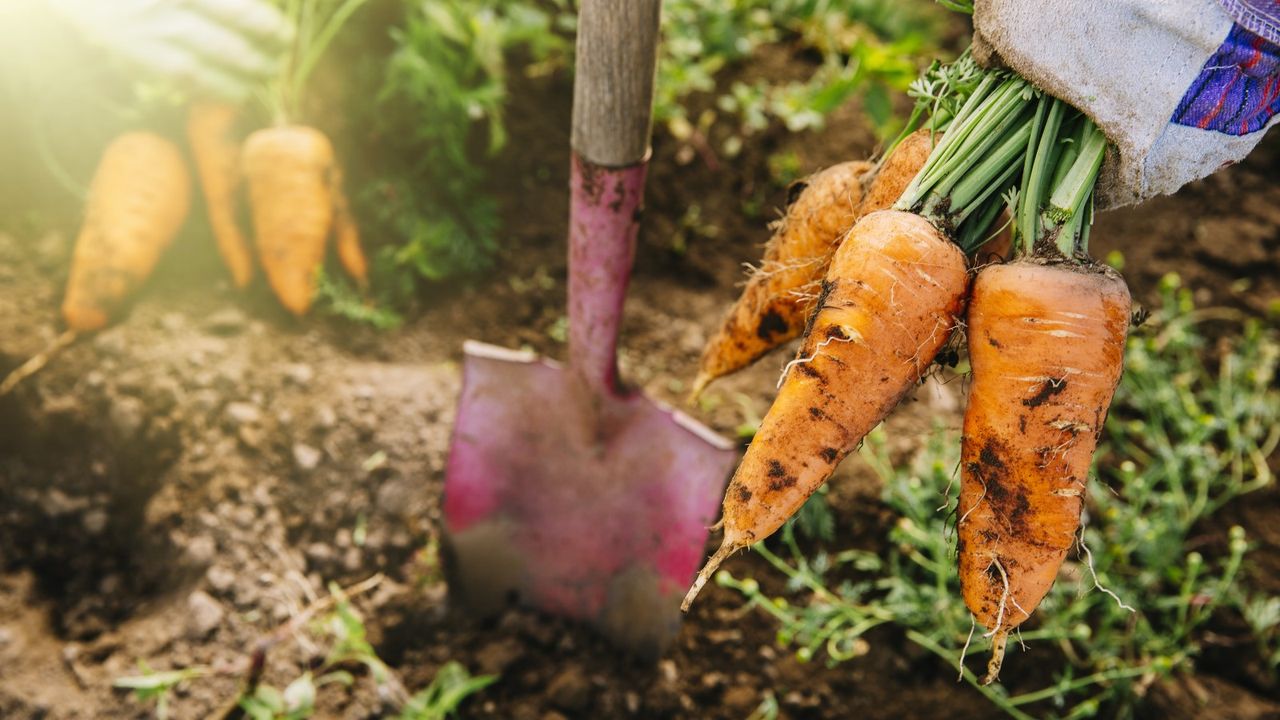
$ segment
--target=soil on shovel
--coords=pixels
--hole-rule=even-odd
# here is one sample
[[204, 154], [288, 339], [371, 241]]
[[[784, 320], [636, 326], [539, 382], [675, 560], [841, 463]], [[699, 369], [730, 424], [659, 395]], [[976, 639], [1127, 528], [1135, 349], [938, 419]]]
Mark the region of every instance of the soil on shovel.
[[[0, 718], [142, 718], [154, 712], [111, 684], [146, 663], [158, 670], [207, 665], [220, 672], [180, 686], [169, 710], [177, 718], [222, 717], [241, 685], [237, 675], [256, 644], [336, 583], [348, 585], [382, 572], [387, 579], [356, 601], [375, 647], [409, 689], [423, 688], [449, 660], [502, 678], [464, 704], [461, 717], [554, 720], [558, 718], [745, 718], [771, 693], [785, 718], [989, 718], [997, 711], [949, 670], [890, 628], [872, 632], [869, 655], [831, 668], [776, 645], [774, 622], [714, 584], [701, 595], [673, 648], [656, 665], [623, 658], [588, 630], [517, 609], [483, 625], [451, 613], [430, 547], [439, 518], [440, 487], [466, 337], [563, 358], [558, 329], [563, 321], [569, 106], [565, 86], [546, 79], [526, 88], [511, 114], [512, 149], [498, 160], [507, 239], [496, 269], [476, 282], [432, 289], [424, 310], [392, 333], [317, 316], [294, 322], [259, 288], [245, 297], [231, 291], [205, 237], [194, 230], [181, 239], [126, 320], [78, 344], [0, 405]], [[736, 293], [744, 262], [757, 258], [773, 210], [752, 218], [744, 206], [779, 207], [787, 191], [769, 180], [768, 156], [792, 152], [806, 171], [873, 152], [875, 140], [854, 104], [839, 111], [818, 135], [767, 134], [753, 138], [742, 156], [710, 164], [659, 137], [622, 343], [623, 374], [654, 397], [679, 404], [705, 340]], [[1178, 271], [1201, 305], [1225, 305], [1263, 316], [1280, 295], [1280, 137], [1274, 137], [1246, 163], [1139, 209], [1106, 213], [1095, 230], [1094, 254], [1124, 253], [1126, 277], [1139, 301], [1155, 303], [1160, 276]], [[0, 371], [11, 368], [53, 338], [71, 234], [61, 231], [34, 236], [0, 236]], [[1151, 689], [1150, 717], [1198, 717], [1208, 697], [1219, 717], [1277, 717], [1279, 688], [1228, 651], [1187, 676]], [[831, 483], [839, 544], [881, 551], [894, 517], [880, 502], [870, 469], [851, 457]], [[767, 409], [786, 350], [710, 388], [701, 418], [725, 434]], [[1220, 526], [1204, 529], [1211, 542], [1239, 522], [1258, 543], [1251, 572], [1256, 586], [1280, 593], [1280, 495], [1273, 489], [1227, 510]], [[903, 457], [920, 443], [938, 417], [958, 428], [963, 399], [957, 383], [926, 386], [888, 421], [894, 452]], [[317, 717], [367, 718], [387, 712], [365, 677], [349, 688], [329, 686], [320, 693]], [[280, 688], [317, 660], [314, 648], [287, 641], [268, 654], [264, 681]], [[758, 557], [745, 553], [726, 562], [726, 570], [775, 586], [780, 582]]]

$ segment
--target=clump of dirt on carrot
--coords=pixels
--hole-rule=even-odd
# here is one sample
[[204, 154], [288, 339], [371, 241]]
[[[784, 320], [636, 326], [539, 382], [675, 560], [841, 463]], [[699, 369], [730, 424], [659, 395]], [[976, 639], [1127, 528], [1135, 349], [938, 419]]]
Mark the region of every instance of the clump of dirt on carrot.
[[237, 222], [237, 194], [241, 179], [240, 164], [241, 147], [234, 134], [238, 113], [237, 107], [229, 103], [205, 101], [193, 103], [188, 110], [186, 131], [205, 199], [206, 213], [220, 254], [227, 266], [236, 287], [245, 288], [253, 276], [253, 258], [249, 244]]
[[824, 483], [838, 465], [926, 373], [951, 334], [969, 288], [965, 251], [950, 235], [1011, 184], [1027, 141], [1031, 120], [1025, 81], [993, 73], [975, 93], [952, 127], [892, 209], [864, 215], [837, 250], [797, 357], [787, 366], [779, 392], [728, 487], [723, 507], [724, 542], [699, 574], [684, 601], [685, 610], [721, 562], [731, 554], [772, 534]]
[[[1045, 97], [1039, 101], [1033, 139], [1015, 213], [1015, 260], [983, 268], [976, 278], [967, 313], [968, 345], [973, 372], [971, 390], [964, 420], [958, 524], [958, 562], [963, 600], [992, 640], [993, 652], [983, 683], [995, 682], [999, 674], [1009, 633], [1029, 617], [1051, 587], [1069, 550], [1077, 541], [1091, 459], [1121, 372], [1131, 306], [1128, 288], [1116, 272], [1087, 259], [1088, 202], [1107, 143], [1100, 130], [1059, 101]], [[1078, 115], [1070, 119], [1071, 131], [1064, 130], [1064, 115]]]

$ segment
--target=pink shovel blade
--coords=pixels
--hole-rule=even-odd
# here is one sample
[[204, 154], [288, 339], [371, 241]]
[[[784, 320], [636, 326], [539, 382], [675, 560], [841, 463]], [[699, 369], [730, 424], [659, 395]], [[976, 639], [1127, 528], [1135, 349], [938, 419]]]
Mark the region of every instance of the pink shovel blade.
[[679, 601], [701, 562], [709, 526], [716, 516], [724, 482], [737, 456], [733, 446], [695, 421], [638, 393], [620, 397], [586, 392], [576, 376], [554, 362], [480, 343], [466, 344], [463, 388], [448, 466], [444, 508], [455, 597], [474, 611], [488, 615], [514, 598], [553, 613], [592, 623], [618, 644], [642, 654], [657, 655], [679, 628]]

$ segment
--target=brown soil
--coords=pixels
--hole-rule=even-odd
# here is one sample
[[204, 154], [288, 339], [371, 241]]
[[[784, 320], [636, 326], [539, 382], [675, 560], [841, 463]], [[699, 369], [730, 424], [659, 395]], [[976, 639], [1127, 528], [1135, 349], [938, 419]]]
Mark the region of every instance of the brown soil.
[[[508, 233], [498, 269], [472, 284], [435, 288], [404, 328], [387, 334], [316, 316], [297, 323], [278, 310], [261, 286], [244, 297], [230, 290], [202, 232], [184, 235], [126, 320], [78, 344], [11, 397], [0, 399], [0, 718], [146, 718], [150, 711], [110, 685], [145, 659], [153, 668], [238, 667], [256, 643], [323, 591], [325, 580], [350, 583], [381, 571], [389, 580], [358, 602], [380, 652], [409, 688], [421, 688], [448, 659], [502, 678], [466, 704], [462, 716], [550, 720], [567, 717], [744, 718], [771, 692], [787, 718], [992, 718], [994, 709], [943, 666], [889, 629], [870, 634], [871, 654], [833, 668], [800, 661], [775, 643], [775, 624], [720, 587], [705, 590], [672, 650], [655, 665], [621, 657], [589, 631], [517, 609], [488, 624], [468, 622], [449, 609], [441, 581], [419, 552], [433, 537], [464, 338], [564, 355], [552, 331], [563, 314], [568, 97], [563, 85], [544, 79], [517, 102], [538, 112], [511, 112], [512, 148], [496, 162]], [[655, 397], [678, 403], [706, 338], [735, 294], [743, 262], [757, 257], [771, 215], [748, 217], [744, 206], [778, 207], [786, 193], [769, 179], [766, 160], [774, 152], [794, 152], [806, 170], [871, 153], [874, 143], [852, 105], [840, 111], [821, 134], [797, 137], [774, 132], [751, 139], [742, 157], [677, 164], [678, 148], [663, 134], [657, 143], [642, 239], [624, 327], [623, 374]], [[1228, 304], [1261, 316], [1280, 298], [1280, 140], [1274, 138], [1248, 162], [1166, 199], [1104, 216], [1096, 229], [1095, 254], [1121, 250], [1136, 298], [1153, 303], [1161, 274], [1178, 271], [1203, 304]], [[0, 237], [0, 371], [12, 367], [54, 337], [69, 234], [57, 231], [42, 237]], [[1277, 717], [1274, 678], [1251, 674], [1228, 655], [1198, 668], [1199, 676], [1153, 690], [1152, 716], [1194, 717], [1210, 701], [1219, 717]], [[840, 545], [882, 549], [893, 517], [879, 501], [872, 473], [854, 457], [832, 482]], [[766, 410], [785, 350], [712, 387], [701, 418], [725, 433]], [[927, 386], [889, 420], [897, 452], [909, 451], [938, 417], [958, 427], [960, 384]], [[1260, 580], [1280, 569], [1280, 507], [1275, 490], [1227, 512], [1259, 541], [1254, 577]], [[239, 680], [228, 673], [185, 685], [175, 698], [175, 718], [214, 718], [235, 696]], [[377, 718], [385, 710], [368, 680], [321, 692], [320, 717]], [[316, 658], [292, 642], [270, 654], [265, 679], [280, 687]], [[744, 554], [726, 563], [728, 571], [776, 582], [760, 558]]]

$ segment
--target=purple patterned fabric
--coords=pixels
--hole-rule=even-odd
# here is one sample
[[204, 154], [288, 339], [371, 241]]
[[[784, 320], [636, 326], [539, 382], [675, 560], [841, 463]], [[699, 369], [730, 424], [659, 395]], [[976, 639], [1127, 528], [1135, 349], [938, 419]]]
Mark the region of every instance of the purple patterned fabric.
[[1236, 22], [1256, 34], [1265, 38], [1273, 44], [1280, 44], [1280, 0], [1219, 0], [1220, 3]]
[[[1219, 50], [1206, 61], [1199, 75], [1187, 90], [1171, 118], [1172, 123], [1238, 136], [1248, 134], [1263, 128], [1280, 110], [1280, 46], [1238, 24], [1232, 28]], [[1250, 6], [1269, 6], [1280, 12], [1280, 0], [1249, 0]]]

